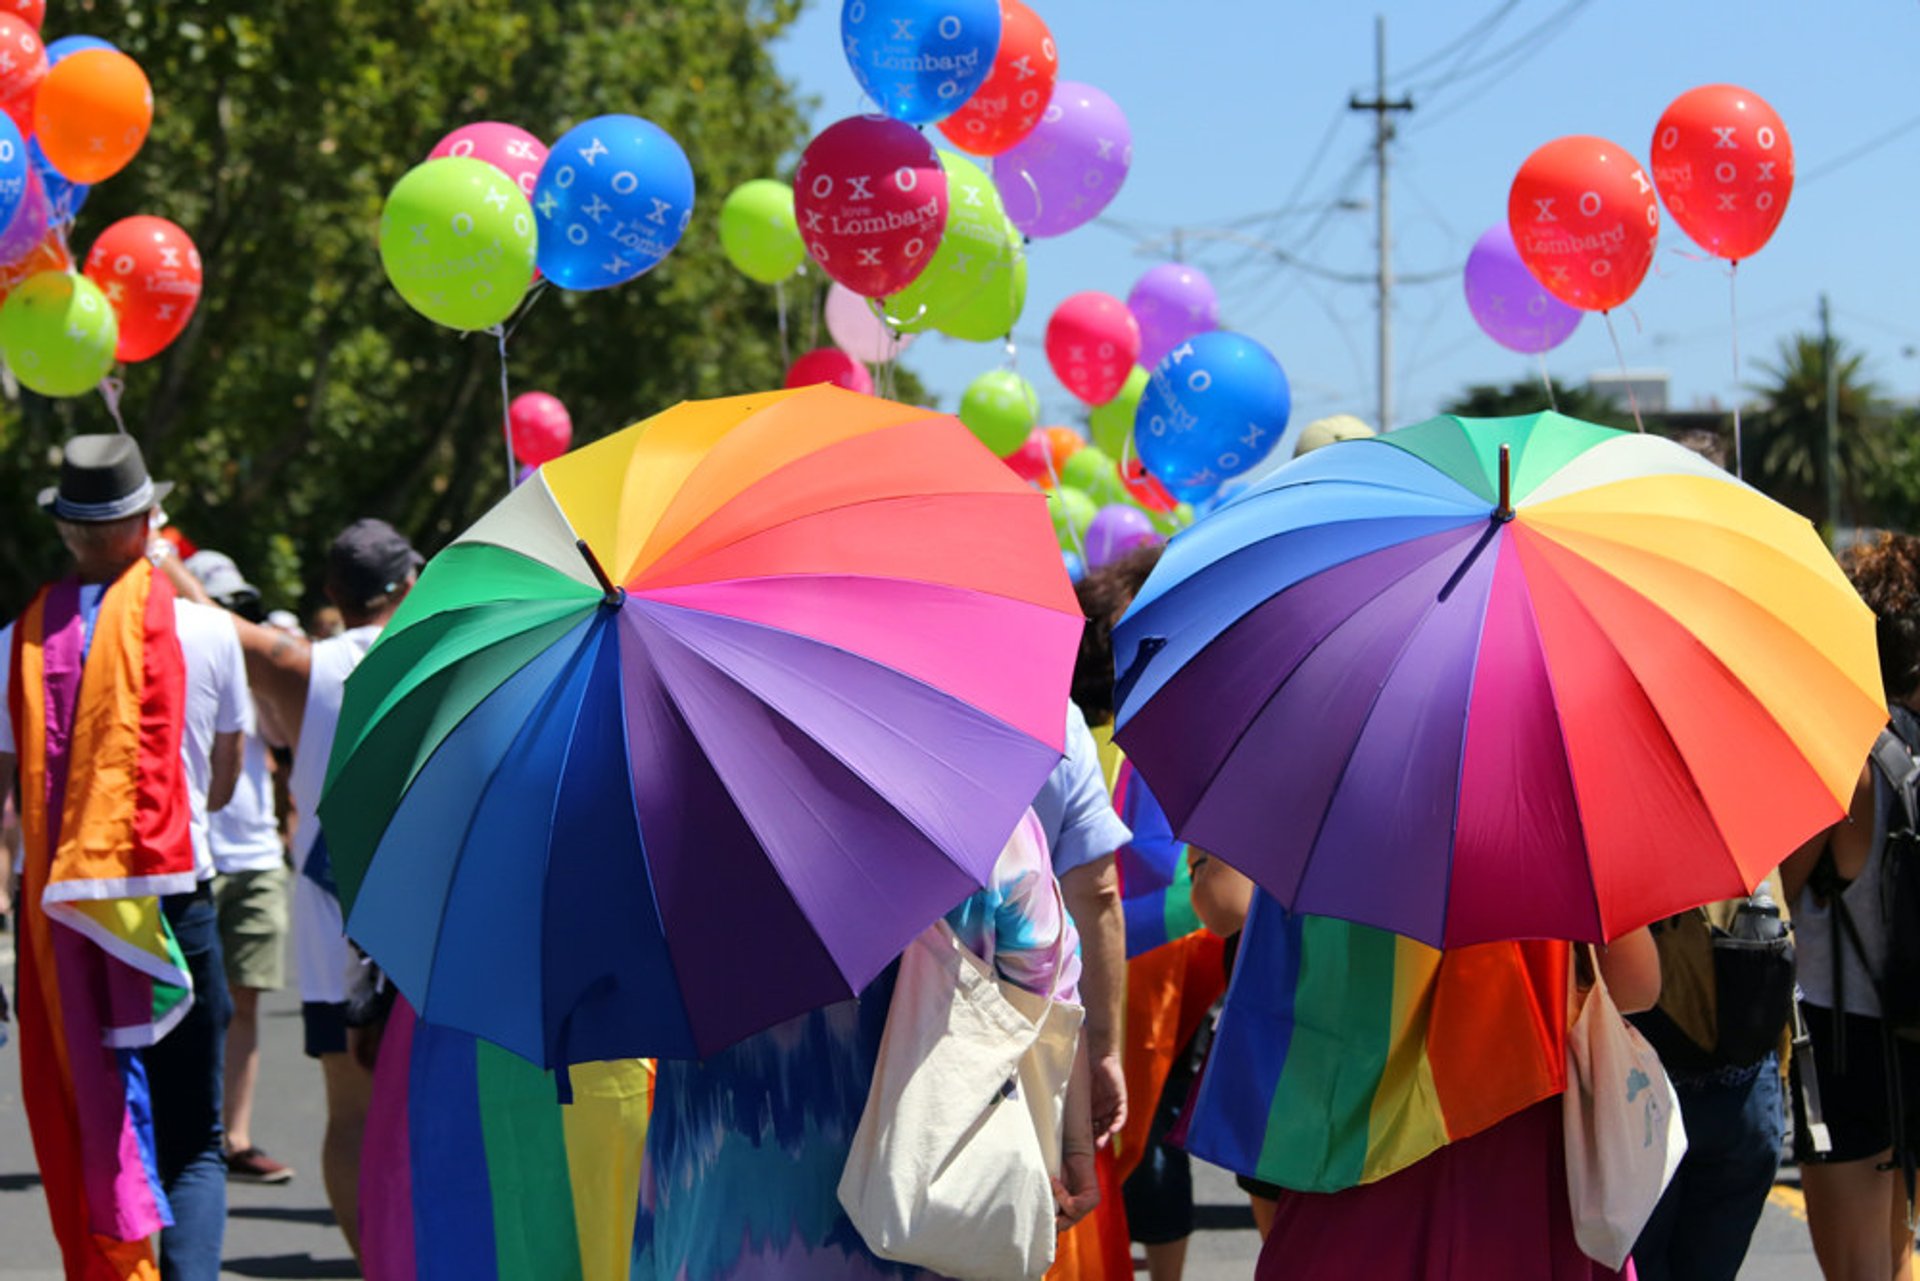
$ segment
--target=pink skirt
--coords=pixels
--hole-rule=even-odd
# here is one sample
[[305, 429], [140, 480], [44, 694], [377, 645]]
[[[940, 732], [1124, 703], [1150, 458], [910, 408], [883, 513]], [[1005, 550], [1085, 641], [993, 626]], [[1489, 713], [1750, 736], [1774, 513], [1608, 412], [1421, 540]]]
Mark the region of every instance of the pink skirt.
[[1533, 1106], [1486, 1131], [1443, 1148], [1409, 1168], [1374, 1183], [1331, 1194], [1284, 1192], [1256, 1271], [1256, 1281], [1342, 1281], [1413, 1281], [1633, 1281], [1632, 1263], [1619, 1274], [1585, 1257], [1573, 1237], [1565, 1163], [1561, 1100], [1557, 1096]]

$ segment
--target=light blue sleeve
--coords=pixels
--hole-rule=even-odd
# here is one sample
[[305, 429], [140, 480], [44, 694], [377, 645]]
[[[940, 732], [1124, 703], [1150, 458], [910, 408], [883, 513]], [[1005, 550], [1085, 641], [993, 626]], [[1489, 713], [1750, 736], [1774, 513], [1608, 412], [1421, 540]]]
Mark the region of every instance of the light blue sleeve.
[[1048, 843], [1056, 876], [1115, 852], [1132, 838], [1130, 830], [1115, 812], [1100, 764], [1097, 746], [1078, 707], [1068, 704], [1064, 759], [1056, 766], [1032, 804]]

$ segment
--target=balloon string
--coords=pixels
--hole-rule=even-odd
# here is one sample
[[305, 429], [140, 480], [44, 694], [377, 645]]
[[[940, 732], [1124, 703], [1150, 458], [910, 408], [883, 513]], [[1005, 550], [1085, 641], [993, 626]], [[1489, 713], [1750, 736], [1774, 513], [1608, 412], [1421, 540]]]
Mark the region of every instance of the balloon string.
[[784, 282], [775, 282], [780, 362], [783, 371], [791, 365], [789, 346], [787, 303]]
[[1557, 400], [1552, 381], [1544, 357], [1544, 352], [1535, 352], [1540, 375], [1551, 410], [1558, 412]]
[[1043, 199], [1036, 180], [1023, 165], [1018, 171], [1021, 178], [1032, 194], [1034, 202], [1034, 212], [1032, 220], [1032, 224], [1037, 226], [1043, 218], [1045, 210]]
[[1728, 274], [1729, 283], [1730, 323], [1734, 382], [1733, 431], [1735, 474], [1737, 479], [1744, 479], [1743, 434], [1739, 380], [1741, 369], [1737, 300], [1737, 259], [1730, 262]]
[[120, 379], [110, 376], [102, 379], [98, 386], [98, 390], [108, 411], [120, 434], [125, 435], [130, 434], [123, 420], [120, 403], [124, 388], [124, 382]]
[[[827, 290], [823, 288], [812, 291], [812, 306], [808, 309], [806, 346], [809, 351], [820, 347], [819, 334], [823, 321], [823, 310]], [[803, 277], [808, 273], [806, 267], [803, 263], [798, 270]]]
[[1616, 353], [1623, 385], [1626, 389], [1637, 430], [1644, 434], [1645, 429], [1633, 384], [1628, 374], [1623, 352], [1610, 311], [1602, 311], [1602, 316]]
[[547, 290], [549, 281], [543, 276], [536, 281], [519, 306], [505, 329], [505, 335], [510, 338], [529, 314], [534, 306]]
[[506, 329], [500, 325], [494, 325], [488, 330], [496, 337], [499, 357], [499, 381], [502, 404], [502, 432], [506, 456], [508, 489], [513, 489], [516, 484], [516, 459], [512, 441]]
[[[1060, 475], [1056, 469], [1050, 439], [1043, 434], [1041, 444], [1049, 478], [1054, 482], [1048, 497], [1050, 503], [1059, 502], [1061, 493], [1064, 487]], [[1084, 567], [1086, 560], [1084, 543], [1070, 516], [1063, 516], [1062, 523], [1073, 545], [1072, 549]]]

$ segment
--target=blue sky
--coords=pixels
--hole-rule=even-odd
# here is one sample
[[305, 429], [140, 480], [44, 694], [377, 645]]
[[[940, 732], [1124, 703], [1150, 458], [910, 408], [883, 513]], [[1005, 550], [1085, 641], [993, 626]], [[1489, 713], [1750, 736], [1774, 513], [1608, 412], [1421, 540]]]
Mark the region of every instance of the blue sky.
[[[1254, 336], [1277, 355], [1291, 378], [1297, 419], [1344, 411], [1375, 418], [1374, 291], [1280, 265], [1256, 240], [1335, 275], [1371, 276], [1375, 252], [1370, 117], [1346, 110], [1349, 93], [1372, 93], [1375, 12], [1387, 18], [1389, 93], [1415, 98], [1393, 151], [1395, 269], [1404, 276], [1443, 275], [1437, 283], [1402, 287], [1396, 298], [1396, 419], [1417, 422], [1466, 384], [1534, 377], [1536, 366], [1480, 335], [1466, 308], [1457, 275], [1474, 240], [1503, 215], [1511, 176], [1534, 147], [1564, 133], [1598, 133], [1646, 160], [1656, 120], [1674, 96], [1700, 83], [1733, 82], [1768, 99], [1790, 129], [1799, 177], [1775, 240], [1739, 270], [1741, 378], [1734, 376], [1726, 265], [1705, 260], [1665, 214], [1654, 270], [1615, 322], [1628, 366], [1670, 370], [1674, 407], [1731, 402], [1788, 333], [1815, 328], [1818, 294], [1830, 294], [1839, 336], [1869, 354], [1869, 374], [1894, 396], [1920, 396], [1920, 316], [1913, 305], [1920, 233], [1920, 100], [1911, 91], [1920, 54], [1920, 3], [1866, 0], [1830, 5], [1720, 0], [1453, 0], [1371, 5], [1185, 0], [1029, 0], [1054, 31], [1065, 77], [1101, 86], [1127, 111], [1134, 136], [1133, 169], [1106, 216], [1123, 227], [1095, 225], [1029, 246], [1031, 292], [1018, 332], [1018, 368], [1039, 386], [1047, 419], [1072, 422], [1077, 404], [1048, 372], [1040, 339], [1053, 306], [1083, 288], [1124, 296], [1143, 270], [1166, 258], [1171, 228], [1186, 226], [1190, 259], [1209, 271], [1222, 295], [1222, 325]], [[817, 101], [815, 129], [861, 109], [862, 99], [837, 43], [838, 2], [820, 0], [777, 49], [780, 68]], [[971, 376], [1005, 362], [1001, 348], [927, 336], [905, 358], [950, 409]], [[1601, 318], [1592, 315], [1547, 364], [1565, 382], [1618, 366]]]

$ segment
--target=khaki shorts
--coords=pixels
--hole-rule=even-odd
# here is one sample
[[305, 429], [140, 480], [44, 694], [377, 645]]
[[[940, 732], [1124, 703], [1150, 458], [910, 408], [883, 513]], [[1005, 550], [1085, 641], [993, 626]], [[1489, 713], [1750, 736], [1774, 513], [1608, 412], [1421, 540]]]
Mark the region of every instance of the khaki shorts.
[[286, 941], [289, 929], [287, 871], [283, 866], [216, 876], [214, 887], [227, 978], [231, 986], [275, 991], [284, 986]]

